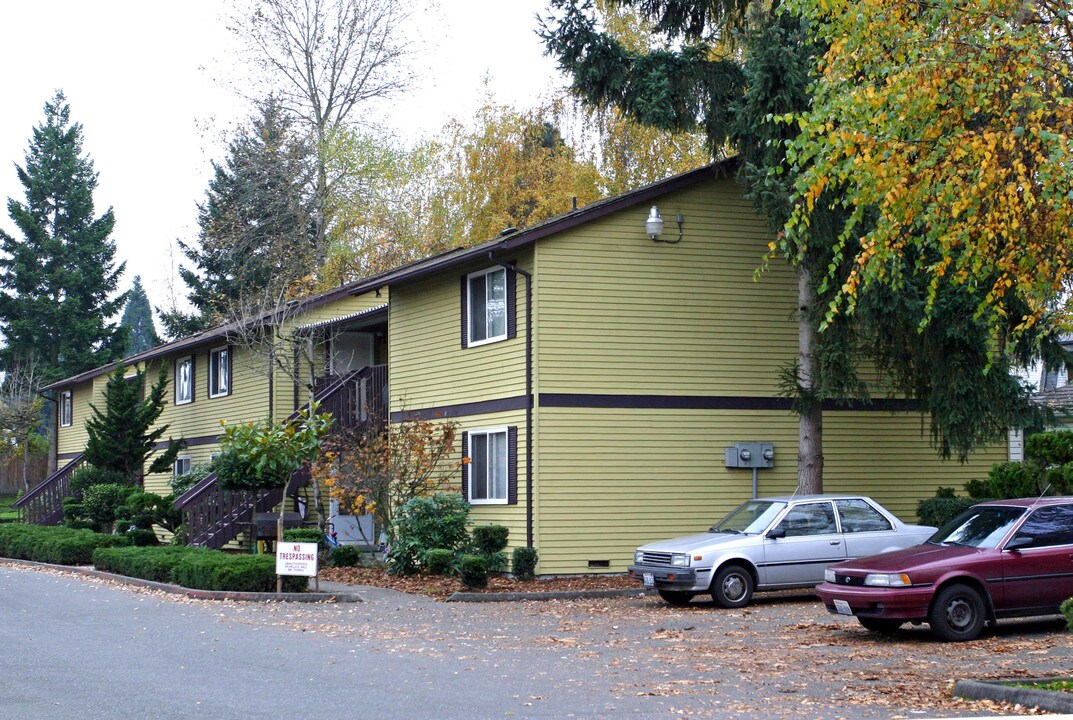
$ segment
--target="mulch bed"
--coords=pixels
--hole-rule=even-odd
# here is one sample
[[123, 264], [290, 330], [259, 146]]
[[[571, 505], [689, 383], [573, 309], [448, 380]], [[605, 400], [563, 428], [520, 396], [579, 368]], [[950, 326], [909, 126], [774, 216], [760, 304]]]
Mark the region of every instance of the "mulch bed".
[[351, 568], [327, 568], [319, 572], [320, 579], [340, 583], [388, 588], [408, 593], [422, 595], [442, 600], [457, 592], [483, 592], [487, 593], [580, 591], [614, 589], [642, 589], [639, 582], [624, 575], [570, 576], [526, 581], [522, 581], [503, 576], [494, 575], [489, 578], [488, 587], [482, 590], [467, 589], [457, 577], [422, 574], [411, 576], [390, 575], [384, 567], [356, 567]]

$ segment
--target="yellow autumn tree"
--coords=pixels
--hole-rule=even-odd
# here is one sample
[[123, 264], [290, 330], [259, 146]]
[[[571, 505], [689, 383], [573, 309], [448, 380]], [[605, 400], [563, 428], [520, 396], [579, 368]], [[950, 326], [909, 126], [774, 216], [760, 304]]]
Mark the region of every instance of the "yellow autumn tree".
[[797, 185], [798, 205], [786, 228], [788, 243], [806, 238], [811, 209], [826, 196], [848, 210], [832, 269], [843, 257], [855, 260], [848, 276], [829, 278], [842, 288], [829, 313], [851, 311], [861, 286], [874, 282], [899, 284], [908, 273], [925, 273], [931, 282], [930, 304], [940, 283], [954, 283], [978, 293], [978, 313], [998, 329], [1011, 302], [1028, 307], [1027, 320], [1014, 329], [1014, 335], [1045, 316], [1068, 327], [1071, 315], [1070, 282], [1073, 271], [1073, 147], [1073, 19], [1065, 0], [972, 0], [968, 2], [908, 3], [896, 0], [788, 0], [787, 9], [805, 17], [815, 35], [830, 42], [814, 85], [811, 109], [798, 117], [786, 116], [783, 121], [799, 123], [801, 132], [787, 156], [801, 172]]

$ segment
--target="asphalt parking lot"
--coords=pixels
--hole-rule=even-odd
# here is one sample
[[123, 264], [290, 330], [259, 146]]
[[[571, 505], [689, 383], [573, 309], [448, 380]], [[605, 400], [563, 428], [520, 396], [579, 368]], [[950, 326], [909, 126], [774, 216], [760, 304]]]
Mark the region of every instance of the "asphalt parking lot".
[[[248, 603], [194, 600], [63, 574], [0, 565], [0, 621], [6, 665], [24, 667], [26, 682], [0, 690], [0, 706], [26, 717], [141, 717], [122, 712], [142, 702], [168, 717], [262, 717], [358, 715], [368, 717], [591, 717], [850, 718], [979, 717], [1023, 710], [951, 698], [950, 689], [956, 680], [1048, 676], [1067, 672], [1073, 662], [1073, 638], [1059, 618], [1007, 623], [969, 644], [939, 644], [923, 629], [905, 629], [889, 640], [861, 630], [853, 620], [828, 615], [810, 593], [759, 595], [751, 607], [729, 611], [701, 602], [675, 609], [650, 596], [541, 602], [444, 603], [382, 589], [358, 589], [366, 602], [351, 604]], [[67, 697], [65, 686], [92, 687], [104, 678], [86, 666], [86, 657], [129, 670], [118, 675], [129, 704], [117, 703], [106, 693]], [[86, 698], [102, 702], [98, 714]], [[289, 676], [295, 685], [284, 693]]]

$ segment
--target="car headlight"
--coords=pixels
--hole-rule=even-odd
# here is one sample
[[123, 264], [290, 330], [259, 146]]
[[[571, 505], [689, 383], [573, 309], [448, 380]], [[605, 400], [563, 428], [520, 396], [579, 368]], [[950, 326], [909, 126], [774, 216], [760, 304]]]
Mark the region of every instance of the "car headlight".
[[643, 562], [644, 558], [644, 554], [640, 549], [635, 551], [634, 563], [639, 564]]
[[680, 554], [676, 553], [671, 555], [671, 565], [677, 567], [688, 567], [690, 563], [690, 556], [686, 554]]
[[824, 576], [824, 581], [830, 583], [836, 582], [835, 570], [829, 568], [825, 569]]
[[909, 586], [913, 584], [907, 574], [890, 574], [870, 573], [865, 576], [863, 585], [870, 586], [890, 587]]

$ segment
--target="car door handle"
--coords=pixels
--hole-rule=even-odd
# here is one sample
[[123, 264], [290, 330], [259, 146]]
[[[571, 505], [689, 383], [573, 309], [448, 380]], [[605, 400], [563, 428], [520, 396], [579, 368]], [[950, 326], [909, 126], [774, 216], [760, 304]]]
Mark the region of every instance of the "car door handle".
[[830, 540], [829, 543], [832, 546], [837, 546], [841, 544], [841, 540]]

